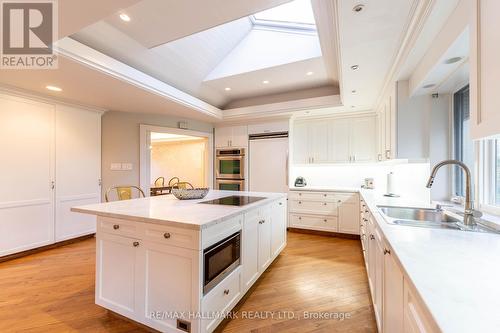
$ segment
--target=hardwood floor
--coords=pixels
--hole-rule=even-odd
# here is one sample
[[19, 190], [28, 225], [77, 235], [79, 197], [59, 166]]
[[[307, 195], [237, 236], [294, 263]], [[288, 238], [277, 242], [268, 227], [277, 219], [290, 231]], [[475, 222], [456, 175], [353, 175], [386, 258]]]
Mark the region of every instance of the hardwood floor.
[[[288, 233], [288, 247], [263, 275], [246, 298], [236, 308], [235, 317], [218, 328], [218, 332], [249, 332], [253, 333], [284, 332], [377, 332], [359, 241], [306, 234]], [[89, 239], [76, 243], [6, 262], [0, 264], [0, 332], [147, 332], [144, 328], [109, 314], [106, 310], [94, 304], [95, 246], [95, 239]], [[304, 310], [313, 313], [328, 313], [333, 319], [304, 319]], [[335, 313], [349, 315], [345, 320], [335, 319]]]

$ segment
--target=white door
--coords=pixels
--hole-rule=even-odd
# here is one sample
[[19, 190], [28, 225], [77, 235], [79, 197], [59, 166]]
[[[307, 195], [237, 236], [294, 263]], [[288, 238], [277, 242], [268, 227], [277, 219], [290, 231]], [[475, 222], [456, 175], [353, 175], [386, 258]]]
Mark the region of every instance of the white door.
[[[177, 322], [175, 317], [153, 318], [151, 314], [158, 311], [170, 311], [180, 313], [194, 313], [198, 310], [199, 296], [201, 292], [198, 273], [200, 264], [199, 259], [200, 255], [198, 251], [142, 240], [138, 248], [140, 254], [137, 265], [141, 275], [138, 285], [146, 290], [138, 290], [139, 316], [146, 319], [155, 328], [162, 331], [176, 331]], [[192, 320], [191, 332], [197, 332], [196, 320]]]
[[259, 223], [259, 254], [258, 259], [259, 267], [259, 271], [263, 272], [271, 262], [271, 221], [269, 207], [262, 208], [262, 217]]
[[356, 118], [351, 120], [350, 131], [350, 141], [351, 155], [354, 162], [371, 162], [376, 160], [376, 139], [375, 117], [364, 117], [362, 118]]
[[325, 163], [329, 162], [329, 122], [322, 120], [315, 121], [309, 122], [310, 147], [312, 158], [312, 163]]
[[137, 247], [140, 246], [139, 240], [125, 237], [101, 233], [97, 239], [96, 275], [98, 278], [96, 282], [96, 303], [130, 318], [134, 318], [138, 312], [136, 300], [137, 290], [137, 279], [138, 271], [136, 265], [138, 257]]
[[332, 163], [350, 163], [349, 132], [349, 119], [336, 119], [329, 122], [329, 138], [330, 142], [329, 149], [329, 161]]
[[257, 209], [246, 214], [243, 227], [242, 238], [242, 268], [243, 290], [246, 291], [255, 282], [258, 277], [259, 273], [259, 226], [260, 226], [259, 222], [262, 220]]
[[249, 146], [249, 190], [260, 192], [288, 192], [288, 180], [287, 182], [288, 172], [287, 164], [288, 156], [288, 138], [277, 138], [273, 139], [265, 139], [251, 140]]
[[339, 232], [344, 233], [355, 234], [359, 234], [359, 226], [360, 228], [359, 219], [359, 203], [357, 195], [337, 195], [338, 203], [338, 220]]
[[229, 147], [232, 136], [232, 127], [217, 127], [219, 128], [215, 128], [215, 146], [216, 148], [220, 148]]
[[246, 126], [233, 126], [232, 129], [231, 147], [236, 147], [240, 148], [244, 147], [248, 147], [248, 127]]
[[70, 212], [70, 207], [96, 203], [99, 203], [101, 190], [100, 185], [101, 129], [100, 125], [101, 117], [99, 113], [67, 106], [57, 105], [56, 110], [56, 212], [55, 235], [56, 242], [96, 232], [96, 217], [91, 215]]
[[271, 256], [272, 258], [276, 257], [286, 242], [286, 227], [287, 223], [286, 218], [287, 214], [286, 203], [286, 198], [272, 204], [271, 214]]
[[403, 332], [404, 328], [403, 322], [404, 314], [404, 288], [403, 275], [398, 265], [390, 252], [389, 252], [384, 255], [384, 273], [383, 302], [383, 329], [385, 333], [396, 333]]
[[35, 102], [30, 100], [0, 94], [0, 150], [1, 154], [0, 173], [1, 177], [0, 196], [0, 256], [6, 255], [53, 243], [54, 239], [54, 192], [50, 183], [54, 180], [54, 106], [49, 104]]
[[301, 164], [310, 163], [310, 159], [309, 140], [310, 142], [309, 133], [309, 126], [307, 122], [298, 122], [294, 124], [293, 135], [293, 139], [292, 143], [293, 151], [293, 160], [295, 164]]

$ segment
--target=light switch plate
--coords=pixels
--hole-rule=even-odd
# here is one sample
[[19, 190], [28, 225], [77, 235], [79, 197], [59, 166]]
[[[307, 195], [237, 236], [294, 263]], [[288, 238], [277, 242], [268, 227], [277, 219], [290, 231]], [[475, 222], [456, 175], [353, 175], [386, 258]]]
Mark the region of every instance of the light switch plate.
[[118, 170], [122, 170], [122, 164], [120, 163], [111, 163], [110, 168], [110, 170], [116, 171]]
[[121, 166], [122, 170], [132, 170], [133, 168], [133, 167], [132, 163], [122, 163]]

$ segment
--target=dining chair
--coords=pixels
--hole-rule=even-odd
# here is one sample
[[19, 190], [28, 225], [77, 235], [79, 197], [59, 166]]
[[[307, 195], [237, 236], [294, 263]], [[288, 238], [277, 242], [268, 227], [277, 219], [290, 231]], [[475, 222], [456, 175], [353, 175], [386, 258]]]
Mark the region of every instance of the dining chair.
[[173, 185], [179, 182], [180, 182], [180, 181], [179, 177], [173, 177], [169, 180], [168, 185], [168, 186], [172, 186], [173, 188]]
[[112, 191], [116, 191], [116, 194], [119, 201], [124, 200], [128, 200], [133, 198], [133, 189], [137, 190], [138, 196], [140, 198], [145, 196], [144, 192], [139, 187], [133, 185], [129, 186], [117, 186], [111, 187], [106, 191], [105, 196], [105, 201], [110, 202], [109, 195]]
[[163, 187], [165, 183], [165, 178], [163, 177], [159, 177], [154, 181], [154, 185], [157, 187]]
[[172, 188], [183, 189], [194, 189], [194, 187], [191, 183], [183, 181], [184, 182], [178, 182], [172, 186], [174, 187]]

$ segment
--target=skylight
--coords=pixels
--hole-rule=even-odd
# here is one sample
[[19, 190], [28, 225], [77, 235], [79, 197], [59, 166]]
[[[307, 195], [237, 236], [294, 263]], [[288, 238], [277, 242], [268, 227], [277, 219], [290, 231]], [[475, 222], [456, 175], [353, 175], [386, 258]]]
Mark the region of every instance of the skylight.
[[311, 4], [311, 0], [295, 0], [290, 2], [255, 14], [251, 16], [252, 22], [257, 25], [305, 30], [316, 30], [314, 16]]

